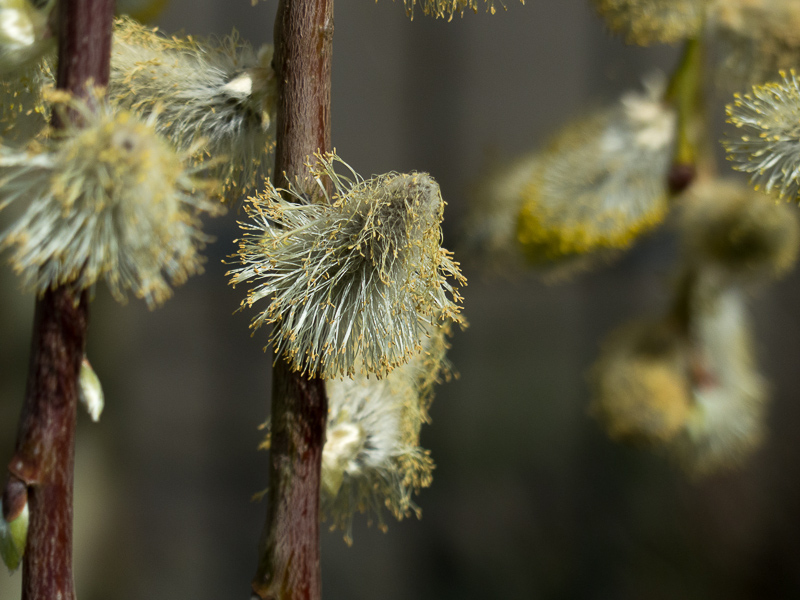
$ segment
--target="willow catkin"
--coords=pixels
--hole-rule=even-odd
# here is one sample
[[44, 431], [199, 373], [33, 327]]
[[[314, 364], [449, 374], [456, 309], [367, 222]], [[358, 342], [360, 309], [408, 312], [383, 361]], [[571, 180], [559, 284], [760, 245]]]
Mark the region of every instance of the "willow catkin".
[[275, 325], [271, 338], [277, 355], [285, 355], [294, 369], [327, 378], [350, 376], [361, 370], [383, 376], [418, 352], [427, 327], [442, 319], [459, 320], [459, 285], [465, 282], [449, 253], [441, 247], [441, 223], [444, 204], [437, 183], [425, 173], [398, 174], [391, 173], [364, 180], [352, 171], [346, 176], [335, 171], [335, 165], [342, 162], [335, 154], [317, 155], [312, 177], [319, 183], [319, 194], [326, 195], [321, 180], [328, 177], [333, 183], [334, 195], [317, 204], [293, 185], [289, 190], [278, 190], [268, 184], [265, 193], [251, 198], [245, 208], [250, 221], [240, 224], [246, 233], [240, 244], [238, 259], [242, 266], [230, 272], [232, 284], [247, 282], [254, 284], [243, 304], [251, 306], [262, 299], [269, 299], [269, 307], [253, 319], [253, 328], [269, 322]]
[[25, 206], [24, 213], [0, 234], [0, 247], [11, 249], [11, 263], [26, 287], [39, 293], [58, 286], [69, 286], [78, 290], [90, 288], [103, 278], [116, 298], [122, 300], [129, 291], [154, 307], [171, 295], [170, 283], [178, 284], [201, 269], [202, 261], [198, 251], [209, 239], [201, 230], [200, 213], [218, 213], [221, 208], [206, 197], [207, 184], [196, 179], [197, 167], [188, 167], [189, 153], [179, 154], [156, 133], [154, 119], [142, 121], [128, 111], [120, 111], [93, 98], [97, 111], [81, 101], [68, 98], [55, 98], [82, 118], [83, 127], [75, 127], [65, 114], [66, 129], [49, 133], [42, 144], [23, 151], [0, 146], [0, 209], [12, 202]]

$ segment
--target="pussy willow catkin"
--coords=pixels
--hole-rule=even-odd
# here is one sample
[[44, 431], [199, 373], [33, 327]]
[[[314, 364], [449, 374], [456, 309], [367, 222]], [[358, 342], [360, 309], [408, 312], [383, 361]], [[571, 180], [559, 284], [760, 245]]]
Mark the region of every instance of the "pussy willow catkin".
[[[294, 185], [283, 191], [268, 185], [264, 193], [250, 199], [245, 208], [250, 220], [241, 224], [246, 233], [240, 244], [238, 258], [242, 266], [230, 272], [232, 284], [247, 282], [254, 284], [243, 304], [250, 306], [262, 299], [269, 299], [269, 307], [254, 319], [252, 327], [274, 323], [272, 338], [276, 354], [285, 356], [295, 369], [328, 378], [352, 375], [360, 371], [383, 376], [419, 350], [427, 326], [441, 319], [459, 320], [460, 299], [457, 286], [466, 283], [449, 253], [441, 247], [441, 223], [444, 204], [437, 183], [425, 173], [398, 174], [390, 173], [365, 180], [351, 170], [345, 175], [336, 172], [336, 165], [349, 169], [335, 154], [317, 156], [312, 175], [319, 185], [317, 191], [325, 201], [316, 202]], [[321, 181], [330, 177], [334, 192], [328, 198]]]
[[39, 293], [57, 286], [71, 286], [78, 290], [92, 287], [101, 278], [105, 280], [114, 296], [122, 300], [129, 291], [153, 306], [165, 300], [171, 293], [169, 283], [178, 284], [201, 269], [200, 249], [209, 238], [201, 232], [200, 213], [218, 213], [221, 207], [207, 198], [208, 185], [195, 176], [200, 167], [187, 165], [191, 151], [179, 154], [156, 131], [153, 117], [145, 121], [93, 98], [98, 110], [93, 111], [82, 101], [59, 97], [62, 107], [78, 113], [85, 126], [76, 128], [65, 113], [66, 129], [50, 132], [41, 144], [23, 152], [0, 146], [0, 208], [12, 202], [26, 205], [23, 214], [0, 234], [0, 247], [11, 248], [11, 263], [27, 287]]
[[115, 23], [108, 94], [111, 102], [145, 117], [153, 115], [157, 130], [168, 138], [181, 151], [192, 149], [196, 163], [206, 162], [208, 172], [221, 182], [221, 191], [228, 197], [237, 197], [254, 188], [271, 168], [270, 153], [274, 144], [273, 121], [276, 98], [276, 83], [271, 66], [272, 46], [264, 46], [257, 52], [235, 33], [221, 40], [206, 38], [168, 36], [123, 17]]

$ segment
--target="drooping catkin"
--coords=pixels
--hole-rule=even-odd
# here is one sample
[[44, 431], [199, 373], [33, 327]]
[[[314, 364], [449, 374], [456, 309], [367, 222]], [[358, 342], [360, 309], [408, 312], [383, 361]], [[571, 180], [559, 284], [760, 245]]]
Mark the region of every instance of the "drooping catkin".
[[703, 475], [740, 466], [758, 446], [763, 438], [766, 386], [755, 365], [742, 290], [735, 286], [719, 288], [713, 278], [703, 282], [692, 292], [690, 329], [682, 331], [674, 319], [628, 325], [610, 337], [592, 371], [593, 397], [591, 411], [601, 422], [612, 439], [628, 442], [645, 443], [665, 451], [692, 475]]
[[[230, 272], [232, 284], [248, 282], [254, 283], [242, 305], [251, 306], [263, 298], [271, 300], [268, 308], [254, 319], [252, 328], [267, 323], [275, 324], [271, 339], [278, 357], [283, 355], [296, 370], [328, 378], [353, 375], [359, 370], [383, 376], [418, 352], [426, 327], [444, 318], [459, 321], [460, 301], [458, 286], [466, 283], [449, 252], [441, 248], [441, 223], [444, 205], [437, 183], [425, 173], [400, 174], [391, 173], [364, 180], [351, 169], [348, 175], [335, 172], [337, 163], [349, 169], [335, 154], [317, 155], [312, 175], [326, 201], [317, 204], [293, 185], [289, 190], [277, 190], [269, 183], [264, 193], [250, 199], [245, 208], [250, 221], [240, 224], [246, 233], [240, 244], [238, 258], [242, 266]], [[330, 178], [334, 192], [328, 198], [321, 181]]]
[[762, 441], [765, 427], [765, 407], [767, 399], [767, 386], [756, 367], [743, 292], [736, 286], [711, 294], [700, 294], [695, 311], [693, 332], [694, 340], [692, 383], [694, 403], [686, 425], [680, 436], [676, 437], [669, 449], [685, 469], [691, 474], [701, 475], [741, 466]]
[[420, 511], [412, 499], [412, 494], [431, 484], [433, 465], [429, 452], [419, 447], [419, 434], [422, 423], [428, 421], [427, 410], [433, 397], [433, 384], [450, 371], [444, 357], [451, 325], [448, 321], [438, 326], [429, 327], [421, 349], [409, 362], [397, 368], [382, 379], [359, 374], [352, 379], [335, 379], [326, 381], [326, 390], [329, 400], [329, 416], [322, 462], [321, 512], [324, 518], [331, 520], [331, 527], [344, 529], [346, 542], [352, 543], [352, 522], [355, 513], [367, 513], [370, 520], [375, 516], [381, 528], [385, 528], [383, 517], [384, 507], [399, 520], [413, 513], [419, 516]]
[[685, 252], [684, 260], [697, 268], [714, 269], [718, 278], [723, 278], [728, 283], [744, 284], [759, 279], [779, 277], [787, 272], [796, 263], [800, 241], [800, 230], [795, 208], [779, 202], [772, 196], [754, 191], [738, 181], [717, 179], [695, 185], [683, 198], [680, 224]]
[[756, 365], [746, 308], [746, 290], [754, 284], [783, 275], [796, 263], [800, 233], [794, 209], [733, 181], [715, 180], [700, 182], [684, 196], [679, 224], [683, 240], [683, 271], [671, 315], [646, 326], [628, 327], [610, 338], [593, 370], [593, 410], [614, 439], [644, 440], [661, 446], [692, 474], [701, 475], [738, 466], [756, 449], [763, 437], [767, 386]]
[[48, 132], [43, 142], [23, 151], [0, 146], [0, 209], [10, 203], [24, 203], [25, 212], [0, 235], [0, 247], [11, 248], [11, 263], [27, 287], [39, 293], [58, 286], [71, 286], [78, 290], [93, 287], [100, 278], [105, 279], [113, 295], [122, 301], [128, 291], [145, 300], [151, 308], [171, 295], [169, 283], [178, 284], [201, 269], [199, 250], [209, 238], [200, 229], [200, 213], [219, 213], [220, 207], [206, 198], [207, 183], [201, 183], [195, 175], [199, 167], [187, 167], [189, 153], [179, 154], [156, 133], [154, 119], [142, 121], [127, 111], [119, 111], [93, 97], [94, 111], [82, 101], [60, 95], [54, 98], [84, 121], [81, 128], [74, 125], [65, 110], [66, 129]]

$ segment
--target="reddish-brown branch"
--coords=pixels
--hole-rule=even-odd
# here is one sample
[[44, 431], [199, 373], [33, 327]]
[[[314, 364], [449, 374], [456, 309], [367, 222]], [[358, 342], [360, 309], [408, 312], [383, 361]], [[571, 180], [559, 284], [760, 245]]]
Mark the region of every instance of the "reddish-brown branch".
[[114, 4], [114, 0], [60, 0], [58, 8], [59, 12], [59, 55], [57, 75], [57, 87], [79, 96], [85, 96], [88, 82], [102, 87], [108, 84]]
[[[252, 584], [255, 597], [265, 600], [318, 600], [321, 595], [319, 551], [319, 504], [321, 456], [325, 438], [327, 403], [323, 381], [318, 378], [309, 378], [292, 371], [287, 362], [278, 358], [273, 371], [272, 406], [272, 443], [271, 447], [269, 508], [259, 555], [259, 566]], [[308, 174], [306, 163], [313, 152], [330, 150], [330, 85], [333, 24], [333, 0], [280, 0], [276, 21], [274, 66], [279, 84], [275, 181], [277, 187], [286, 187], [288, 180], [303, 186]]]
[[[72, 502], [75, 430], [79, 375], [88, 324], [88, 300], [85, 292], [76, 296], [68, 287], [45, 292], [36, 304], [26, 396], [21, 415], [15, 453], [9, 465], [10, 476], [3, 493], [5, 517], [13, 518], [28, 500], [30, 516], [27, 544], [23, 561], [23, 600], [75, 600], [72, 569]], [[60, 29], [57, 87], [85, 97], [87, 82], [105, 86], [108, 80], [114, 0], [61, 0], [58, 8]]]
[[30, 518], [27, 544], [23, 561], [23, 600], [74, 599], [72, 572], [72, 500], [74, 443], [77, 397], [77, 381], [84, 348], [88, 314], [85, 294], [77, 299], [66, 289], [58, 289], [47, 293], [37, 302], [27, 391], [18, 434], [16, 452], [9, 466], [12, 478], [7, 490], [15, 488], [14, 477], [26, 484]]

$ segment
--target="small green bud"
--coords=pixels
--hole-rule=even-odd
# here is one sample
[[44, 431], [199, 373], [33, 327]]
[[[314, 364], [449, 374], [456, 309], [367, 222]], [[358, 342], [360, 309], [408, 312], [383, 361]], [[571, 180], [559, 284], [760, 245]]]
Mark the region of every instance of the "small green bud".
[[2, 516], [2, 500], [0, 500], [0, 555], [10, 572], [14, 572], [20, 565], [25, 548], [27, 538], [29, 519], [29, 511], [27, 503], [19, 516], [8, 524]]

